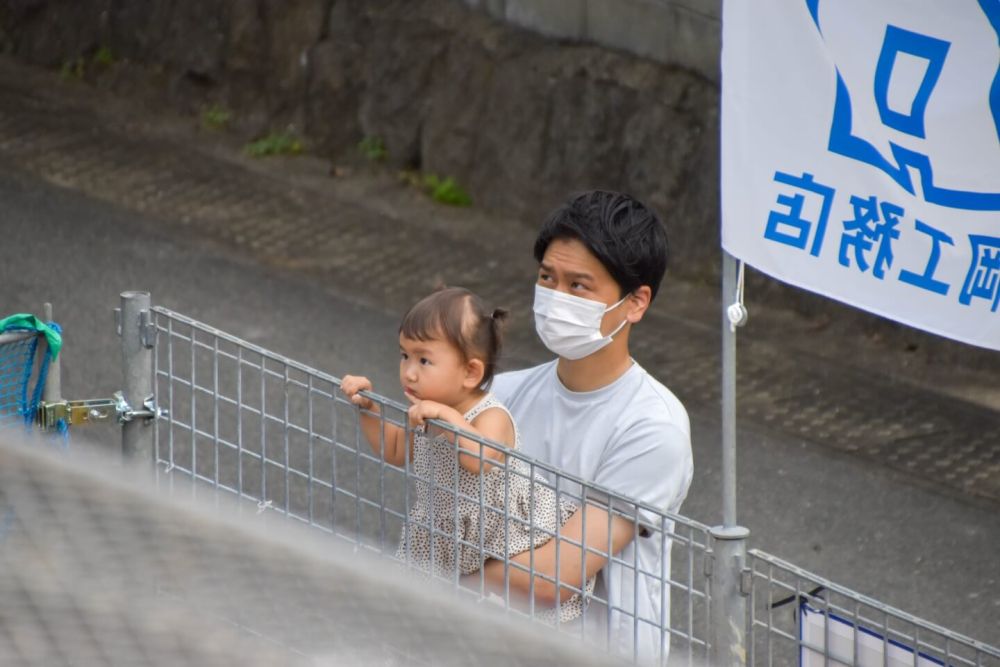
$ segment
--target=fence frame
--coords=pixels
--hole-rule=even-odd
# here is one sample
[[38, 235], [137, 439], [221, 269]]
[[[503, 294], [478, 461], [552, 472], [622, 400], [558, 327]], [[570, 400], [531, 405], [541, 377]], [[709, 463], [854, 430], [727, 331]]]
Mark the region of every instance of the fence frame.
[[[554, 467], [506, 449], [506, 453], [525, 460], [534, 469], [555, 475], [557, 493], [561, 480], [580, 485], [582, 497], [589, 500], [605, 499], [612, 511], [617, 500], [631, 504], [636, 528], [640, 526], [639, 511], [673, 523], [670, 533], [662, 533], [673, 544], [685, 544], [685, 538], [673, 532], [678, 525], [689, 531], [686, 545], [688, 552], [700, 551], [706, 586], [701, 592], [693, 588], [697, 570], [693, 558], [688, 558], [688, 611], [692, 613], [695, 596], [702, 596], [708, 621], [703, 640], [694, 635], [692, 614], [687, 615], [687, 632], [661, 626], [661, 636], [688, 639], [688, 663], [696, 657], [693, 645], [714, 664], [738, 665], [755, 664], [762, 658], [754, 649], [754, 635], [766, 626], [757, 616], [755, 606], [760, 595], [755, 582], [761, 578], [755, 568], [762, 563], [778, 568], [883, 613], [885, 619], [897, 619], [917, 627], [918, 652], [920, 631], [946, 638], [945, 657], [955, 656], [949, 644], [974, 653], [974, 660], [961, 659], [958, 664], [981, 665], [996, 659], [1000, 665], [1000, 649], [947, 630], [838, 585], [759, 550], [746, 550], [748, 530], [735, 525], [710, 528], [683, 516], [671, 514], [565, 474]], [[303, 387], [311, 397], [319, 381], [339, 389], [339, 379], [173, 311], [150, 304], [148, 293], [123, 292], [121, 324], [123, 371], [130, 404], [144, 404], [151, 409], [145, 420], [124, 423], [122, 455], [128, 459], [167, 464], [163, 470], [155, 464], [158, 476], [183, 471], [194, 479], [220, 486], [217, 471], [215, 480], [199, 476], [196, 470], [184, 471], [170, 460], [161, 458], [160, 429], [147, 427], [147, 423], [173, 420], [147, 398], [157, 396], [158, 380], [164, 373], [155, 350], [158, 335], [175, 336], [174, 322], [191, 328], [192, 364], [196, 345], [201, 344], [215, 355], [214, 390], [218, 392], [220, 341], [236, 346], [235, 360], [239, 369], [244, 368], [246, 354], [259, 355], [262, 378], [267, 373], [286, 384], [283, 419], [274, 417], [284, 429], [283, 465], [288, 476], [289, 427], [287, 386], [291, 383], [304, 384], [290, 377], [292, 371], [303, 374], [308, 378]], [[263, 493], [260, 499], [244, 493], [242, 487], [224, 489], [258, 502], [258, 511], [282, 510], [288, 517], [305, 520], [289, 511], [287, 484], [284, 505], [275, 508]], [[372, 393], [368, 395], [399, 416], [385, 420], [405, 427], [406, 406]], [[411, 472], [390, 465], [357, 447], [358, 455], [381, 464], [380, 493], [384, 492], [385, 470], [392, 469], [406, 477]], [[212, 346], [195, 342], [196, 331], [214, 339]], [[669, 587], [686, 588], [675, 582], [670, 571], [662, 582]], [[313, 437], [313, 409], [310, 397], [308, 437]], [[269, 416], [262, 398], [261, 433]], [[281, 372], [267, 369], [267, 359], [285, 369]], [[440, 422], [441, 429], [457, 435], [459, 430]], [[192, 398], [199, 387], [193, 375], [190, 382]], [[505, 449], [496, 443], [478, 439], [484, 446]], [[701, 543], [693, 539], [691, 530], [706, 536]], [[218, 445], [218, 408], [215, 409], [216, 441]], [[198, 429], [192, 412], [192, 438]], [[268, 461], [266, 452], [262, 451], [262, 470]], [[795, 593], [813, 599], [808, 592], [795, 589]], [[381, 516], [394, 513], [382, 505]], [[520, 567], [505, 559], [509, 579], [509, 567]], [[334, 393], [323, 394], [336, 402]], [[405, 513], [394, 516], [405, 522]], [[479, 594], [485, 593], [480, 579]], [[827, 663], [834, 657], [825, 652]], [[173, 364], [172, 347], [167, 350]], [[372, 548], [359, 542], [358, 548]], [[798, 640], [798, 651], [805, 644]], [[357, 498], [358, 509], [364, 504]], [[327, 532], [337, 534], [335, 527]]]
[[[186, 435], [230, 450], [238, 445], [219, 437], [218, 405], [225, 404], [227, 412], [243, 401], [242, 408], [257, 415], [258, 405], [245, 400], [250, 390], [228, 388], [231, 394], [213, 402], [208, 415], [195, 404], [194, 393], [218, 398], [220, 382], [219, 360], [241, 369], [240, 378], [258, 369], [262, 384], [265, 376], [286, 387], [285, 397], [272, 407], [277, 411], [260, 417], [284, 433], [308, 437], [332, 446], [345, 446], [313, 428], [314, 411], [311, 400], [299, 423], [289, 419], [288, 390], [308, 393], [360, 412], [360, 408], [321, 386], [324, 382], [339, 394], [340, 379], [162, 307], [149, 309], [160, 340], [180, 341], [179, 346], [168, 345], [164, 353], [154, 354], [153, 375], [160, 380], [171, 379], [163, 389], [157, 381], [158, 400], [165, 400], [170, 416], [163, 423], [174, 423]], [[488, 447], [503, 450], [508, 457], [525, 461], [533, 471], [544, 471], [554, 476], [549, 489], [571, 496], [566, 487], [577, 484], [584, 502], [604, 509], [637, 525], [650, 529], [653, 539], [664, 538], [685, 552], [685, 576], [652, 572], [614, 553], [610, 562], [646, 579], [659, 577], [663, 588], [689, 595], [684, 615], [685, 626], [657, 624], [660, 636], [686, 641], [690, 661], [706, 658], [711, 594], [705, 572], [711, 569], [703, 562], [712, 559], [714, 540], [709, 527], [682, 516], [675, 515], [563, 472], [555, 467], [471, 434], [462, 434]], [[353, 536], [333, 526], [318, 526], [311, 512], [306, 516], [290, 510], [287, 484], [277, 480], [284, 498], [272, 498], [263, 483], [247, 492], [241, 481], [234, 485], [196, 467], [199, 453], [206, 456], [210, 466], [217, 465], [219, 453], [187, 452], [185, 443], [184, 457], [191, 453], [191, 464], [178, 460], [173, 432], [166, 436], [155, 428], [153, 449], [157, 474], [178, 472], [254, 503], [260, 511], [273, 510], [354, 542], [357, 549], [385, 552], [384, 529], [379, 529], [377, 545], [363, 543], [358, 528]], [[311, 446], [308, 461], [301, 470], [288, 465], [289, 448], [276, 437], [264, 440], [265, 426], [254, 424], [267, 448], [250, 453], [253, 460], [276, 465], [283, 475], [313, 480], [313, 456]], [[388, 464], [356, 442], [345, 448], [360, 460], [379, 465], [379, 487], [383, 486], [388, 472], [421, 482], [412, 471]], [[339, 490], [320, 480], [316, 487], [333, 494], [342, 493], [359, 508], [354, 517], [370, 505], [379, 511], [380, 520], [387, 516], [405, 522], [409, 505], [403, 513], [355, 496], [349, 489]], [[385, 422], [405, 427], [406, 406], [374, 394], [366, 394], [381, 405]], [[505, 558], [505, 589], [514, 570], [534, 572], [534, 580], [555, 581], [534, 569], [533, 561], [526, 568]], [[635, 629], [652, 627], [648, 619], [635, 620], [630, 609], [611, 606], [610, 611], [626, 616]], [[204, 365], [186, 377], [181, 369], [200, 353], [207, 355]], [[531, 606], [525, 611], [513, 608], [507, 595], [501, 596], [509, 614], [532, 616], [538, 611]], [[560, 535], [558, 529], [548, 535], [557, 537], [556, 547], [583, 545]], [[453, 437], [462, 432], [448, 424], [434, 420], [434, 424]], [[480, 598], [487, 597], [481, 576], [477, 576], [474, 591]], [[585, 550], [608, 556], [600, 547], [588, 544]], [[174, 387], [182, 388], [184, 395], [175, 395]], [[276, 442], [277, 453], [271, 450], [271, 442]], [[248, 358], [258, 354], [260, 363]], [[247, 428], [240, 421], [237, 431]], [[447, 584], [458, 584], [457, 576]], [[607, 598], [593, 600], [608, 604]], [[248, 380], [252, 388], [257, 377]], [[383, 499], [381, 487], [376, 496]], [[479, 545], [462, 543], [475, 549]], [[685, 649], [674, 647], [675, 654]], [[191, 419], [193, 428], [183, 420]]]
[[[794, 605], [793, 609], [806, 605], [838, 622], [850, 624], [855, 634], [862, 633], [879, 636], [884, 646], [881, 664], [889, 664], [889, 646], [905, 649], [912, 653], [914, 662], [920, 656], [931, 663], [960, 667], [976, 667], [986, 664], [1000, 664], [1000, 649], [932, 623], [840, 585], [759, 549], [752, 549], [747, 553], [749, 574], [746, 584], [749, 597], [748, 634], [747, 648], [751, 664], [773, 664], [773, 643], [775, 638], [788, 642], [798, 655], [805, 649], [821, 656], [825, 663], [845, 664], [846, 657], [830, 648], [830, 621], [824, 623], [827, 638], [821, 646], [804, 639], [797, 622], [798, 635], [794, 636], [776, 626], [772, 610], [786, 604]], [[861, 660], [859, 641], [852, 641], [852, 664], [872, 664]], [[765, 600], [760, 600], [759, 584], [767, 586], [769, 592], [779, 591], [780, 599], [775, 601], [771, 595]], [[758, 663], [755, 641], [758, 637], [765, 645], [769, 654]], [[766, 608], [767, 618], [758, 618], [757, 610]], [[912, 628], [912, 635], [901, 629], [900, 625]], [[794, 584], [786, 583], [785, 579], [794, 579]], [[926, 636], [937, 638], [938, 644]]]

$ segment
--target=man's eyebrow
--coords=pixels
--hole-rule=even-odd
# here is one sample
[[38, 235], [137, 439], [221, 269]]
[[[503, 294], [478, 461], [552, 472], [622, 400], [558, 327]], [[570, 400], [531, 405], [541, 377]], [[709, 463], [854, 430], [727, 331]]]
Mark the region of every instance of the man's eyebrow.
[[[565, 271], [563, 275], [568, 278], [575, 279], [587, 279], [592, 281], [595, 279], [593, 275], [585, 272]], [[547, 272], [554, 272], [553, 267], [544, 263], [540, 263], [540, 269]]]

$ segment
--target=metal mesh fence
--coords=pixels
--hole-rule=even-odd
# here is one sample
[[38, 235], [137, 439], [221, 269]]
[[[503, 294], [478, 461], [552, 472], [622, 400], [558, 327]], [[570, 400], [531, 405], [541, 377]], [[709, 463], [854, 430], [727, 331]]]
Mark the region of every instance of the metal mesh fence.
[[749, 553], [750, 583], [750, 637], [748, 641], [748, 663], [755, 665], [799, 665], [918, 666], [1000, 666], [1000, 650], [972, 639], [957, 634], [828, 581], [761, 551], [754, 550]]
[[514, 622], [413, 583], [382, 561], [287, 521], [276, 522], [216, 493], [211, 503], [193, 502], [184, 479], [157, 489], [145, 468], [135, 476], [105, 458], [89, 458], [80, 442], [69, 451], [52, 448], [43, 441], [13, 444], [14, 431], [0, 437], [0, 598], [0, 664], [16, 667], [31, 665], [320, 665], [331, 664], [424, 665], [596, 665], [610, 662], [542, 634], [527, 624]]
[[32, 412], [32, 389], [30, 385], [35, 364], [35, 354], [38, 344], [38, 336], [29, 332], [9, 332], [0, 334], [0, 428], [14, 424], [23, 424], [26, 416]]
[[[154, 447], [159, 481], [169, 486], [179, 479], [195, 479], [190, 493], [231, 496], [265, 514], [279, 514], [345, 542], [357, 552], [391, 560], [403, 528], [428, 530], [455, 550], [464, 549], [503, 560], [505, 585], [498, 606], [518, 617], [548, 618], [530, 594], [524, 605], [509, 596], [509, 581], [519, 568], [528, 572], [530, 580], [573, 587], [556, 573], [538, 571], [532, 558], [526, 566], [485, 548], [483, 538], [465, 539], [448, 522], [461, 523], [458, 515], [426, 525], [413, 525], [411, 515], [417, 484], [480, 504], [480, 513], [501, 512], [507, 525], [518, 520], [503, 506], [487, 506], [481, 497], [463, 496], [454, 480], [422, 479], [408, 462], [401, 467], [388, 464], [375, 454], [362, 434], [361, 411], [341, 394], [338, 379], [275, 354], [166, 309], [153, 308], [159, 334], [155, 355], [156, 401], [169, 415], [158, 421]], [[633, 548], [610, 555], [610, 545], [574, 541], [553, 530], [549, 535], [558, 549], [575, 549], [581, 556], [595, 554], [611, 561], [607, 569], [632, 592], [641, 578], [656, 595], [659, 606], [640, 599], [613, 599], [599, 580], [580, 618], [568, 623], [553, 621], [559, 633], [632, 660], [666, 660], [659, 647], [671, 645], [671, 663], [690, 664], [706, 657], [710, 603], [705, 571], [711, 553], [709, 528], [588, 484], [514, 452], [508, 452], [504, 470], [513, 477], [521, 470], [560, 498], [596, 510], [610, 524], [613, 516], [631, 524], [638, 539], [655, 541], [668, 556], [653, 563], [641, 561]], [[491, 598], [483, 574], [461, 577], [455, 572], [431, 572], [428, 577], [480, 600]], [[387, 424], [406, 428], [406, 407], [374, 394], [383, 434]], [[424, 570], [406, 554], [402, 565]], [[485, 448], [496, 445], [477, 439]]]
[[[423, 486], [480, 503], [479, 512], [500, 512], [505, 527], [526, 519], [442, 479], [423, 479], [409, 464], [394, 466], [377, 456], [362, 433], [361, 410], [343, 397], [338, 379], [167, 310], [153, 308], [155, 404], [170, 411], [144, 425], [153, 436], [155, 475], [123, 482], [104, 458], [93, 465], [80, 446], [59, 452], [43, 437], [29, 450], [6, 442], [21, 433], [8, 428], [0, 442], [0, 664], [441, 664], [594, 664], [612, 661], [668, 662], [660, 646], [670, 646], [669, 664], [708, 664], [710, 638], [724, 624], [743, 625], [725, 596], [746, 595], [747, 664], [1000, 666], [1000, 651], [887, 606], [760, 551], [748, 552], [743, 578], [721, 587], [724, 549], [705, 525], [643, 505], [510, 451], [499, 467], [602, 517], [628, 524], [638, 540], [654, 540], [662, 546], [661, 557], [651, 565], [626, 548], [614, 554], [609, 542], [578, 541], [561, 534], [559, 525], [541, 529], [547, 543], [581, 556], [598, 554], [619, 583], [646, 581], [662, 602], [655, 614], [637, 598], [614, 598], [599, 580], [578, 618], [565, 622], [510, 594], [509, 581], [522, 569], [533, 581], [580, 587], [509, 553], [488, 549], [482, 537], [460, 533], [457, 513], [425, 526], [413, 518], [414, 491]], [[502, 561], [505, 582], [499, 597], [488, 589], [481, 569], [469, 575], [423, 570], [409, 552], [393, 558], [402, 530], [422, 527], [457, 553], [463, 549]], [[405, 406], [375, 395], [381, 432], [393, 425], [406, 429]], [[446, 429], [457, 461], [457, 433]]]

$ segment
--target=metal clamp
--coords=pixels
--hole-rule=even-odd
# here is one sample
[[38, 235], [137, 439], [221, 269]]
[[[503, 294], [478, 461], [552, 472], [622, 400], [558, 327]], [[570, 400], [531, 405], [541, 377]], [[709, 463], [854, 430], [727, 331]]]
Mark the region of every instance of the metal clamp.
[[157, 332], [157, 327], [149, 310], [142, 310], [140, 314], [139, 329], [140, 327], [140, 341], [144, 347], [150, 349], [155, 347]]
[[[139, 327], [140, 341], [143, 346], [148, 349], [155, 347], [156, 338], [158, 333], [156, 324], [149, 310], [142, 310], [139, 314]], [[114, 308], [115, 329], [117, 335], [121, 336], [123, 332], [123, 317], [121, 308]]]
[[751, 595], [753, 584], [753, 574], [751, 568], [744, 567], [740, 573], [740, 592], [744, 597]]
[[39, 406], [37, 414], [37, 423], [44, 429], [54, 428], [61, 420], [67, 425], [75, 425], [110, 421], [115, 414], [116, 404], [115, 399], [85, 399], [81, 400], [50, 402], [42, 402]]
[[156, 406], [154, 396], [150, 395], [143, 402], [143, 409], [137, 410], [133, 409], [126, 400], [122, 392], [119, 391], [114, 394], [115, 407], [118, 417], [118, 422], [122, 424], [130, 422], [137, 418], [143, 419], [148, 421], [168, 416], [169, 414], [168, 410]]
[[114, 393], [113, 398], [102, 399], [67, 400], [56, 402], [41, 402], [38, 408], [36, 419], [41, 428], [48, 429], [55, 428], [60, 420], [67, 425], [78, 425], [88, 423], [108, 422], [113, 419], [122, 425], [137, 418], [148, 421], [169, 415], [168, 410], [156, 406], [154, 396], [148, 396], [143, 403], [143, 409], [133, 410], [120, 391]]

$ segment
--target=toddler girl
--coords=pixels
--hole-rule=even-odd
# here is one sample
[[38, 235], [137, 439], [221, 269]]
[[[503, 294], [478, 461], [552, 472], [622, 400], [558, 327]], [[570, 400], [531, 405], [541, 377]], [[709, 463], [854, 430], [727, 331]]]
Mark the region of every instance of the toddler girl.
[[[403, 467], [408, 455], [416, 478], [416, 498], [403, 531], [396, 558], [410, 562], [423, 571], [446, 577], [479, 571], [488, 554], [509, 557], [544, 543], [578, 508], [532, 477], [527, 464], [496, 449], [425, 424], [430, 418], [446, 422], [463, 431], [517, 449], [519, 445], [516, 427], [508, 410], [489, 391], [501, 345], [501, 326], [507, 312], [499, 308], [488, 313], [481, 299], [464, 288], [444, 288], [419, 301], [405, 315], [399, 330], [400, 382], [411, 405], [408, 414], [412, 436], [408, 440], [405, 430], [380, 419], [378, 405], [358, 392], [372, 390], [371, 382], [365, 377], [346, 375], [341, 382], [341, 391], [361, 409], [361, 427], [371, 447], [388, 463]], [[578, 593], [560, 605], [559, 622], [566, 622], [581, 615], [584, 602]], [[535, 615], [551, 622], [556, 618], [555, 609]], [[587, 581], [586, 592], [592, 593], [594, 580]], [[504, 506], [512, 519], [504, 522]]]

